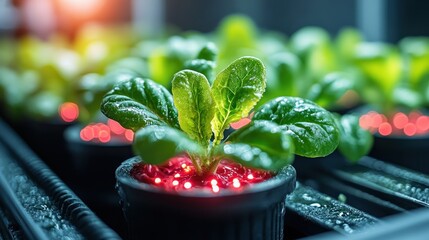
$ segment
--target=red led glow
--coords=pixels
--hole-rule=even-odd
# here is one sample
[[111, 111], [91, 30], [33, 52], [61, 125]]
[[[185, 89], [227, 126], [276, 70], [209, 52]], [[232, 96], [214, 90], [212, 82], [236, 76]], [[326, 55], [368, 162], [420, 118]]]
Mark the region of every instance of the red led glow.
[[233, 129], [240, 129], [240, 128], [245, 126], [251, 122], [251, 119], [247, 118], [242, 118], [242, 119], [236, 122], [230, 124]]
[[408, 116], [410, 120], [410, 122], [411, 122], [415, 123], [420, 116], [421, 116], [423, 115], [419, 112], [417, 111], [414, 111], [410, 112]]
[[127, 141], [132, 142], [134, 139], [134, 132], [131, 130], [127, 129], [125, 132], [124, 137], [125, 135], [126, 140], [129, 140]]
[[383, 123], [381, 123], [378, 129], [379, 133], [384, 136], [390, 135], [392, 132], [392, 127], [389, 123], [385, 122]]
[[371, 125], [371, 117], [367, 114], [362, 115], [359, 119], [359, 123], [361, 127], [365, 129], [369, 129]]
[[372, 117], [371, 126], [373, 128], [379, 128], [382, 123], [384, 122], [385, 118], [385, 116], [381, 114], [373, 113]]
[[412, 123], [409, 123], [405, 125], [404, 130], [404, 134], [408, 136], [412, 136], [416, 134], [417, 130], [417, 129], [416, 125]]
[[[227, 161], [221, 161], [216, 173], [205, 176], [201, 176], [197, 175], [190, 159], [184, 155], [170, 159], [166, 164], [159, 166], [141, 163], [135, 165], [130, 174], [139, 181], [161, 187], [165, 189], [174, 191], [198, 189], [206, 189], [215, 193], [222, 191], [222, 189], [231, 189], [238, 190], [250, 184], [261, 182], [267, 180], [273, 176], [270, 172], [245, 168], [239, 164]], [[189, 169], [189, 171], [184, 170]]]
[[416, 121], [417, 129], [422, 132], [429, 130], [429, 117], [427, 116], [422, 116], [418, 117]]
[[368, 130], [372, 132], [377, 132], [381, 135], [385, 136], [392, 135], [404, 135], [409, 136], [420, 135], [429, 133], [429, 117], [424, 115], [418, 111], [413, 111], [407, 114], [401, 112], [395, 113], [391, 119], [387, 119], [384, 115], [371, 111], [366, 114], [362, 115], [359, 119], [359, 123], [361, 127]]
[[116, 134], [120, 135], [124, 133], [126, 129], [122, 127], [119, 123], [111, 119], [108, 119], [107, 124], [110, 128], [111, 131]]
[[184, 187], [186, 189], [190, 189], [192, 186], [193, 185], [189, 182], [185, 182]]
[[61, 104], [58, 110], [59, 112], [59, 114], [62, 120], [66, 122], [72, 122], [76, 120], [78, 118], [79, 114], [79, 108], [77, 104], [71, 102], [68, 102]]
[[397, 113], [396, 113], [393, 118], [393, 125], [398, 129], [403, 129], [408, 122], [408, 116], [401, 112]]
[[98, 139], [102, 142], [104, 143], [109, 142], [111, 138], [110, 133], [111, 132], [106, 130], [103, 130], [99, 131]]
[[128, 129], [124, 129], [120, 124], [114, 121], [109, 119], [107, 124], [101, 123], [94, 123], [90, 124], [83, 128], [80, 132], [80, 138], [84, 141], [95, 141], [103, 143], [109, 142], [113, 139], [117, 139], [121, 141], [128, 142], [132, 142], [134, 138], [134, 132]]
[[239, 188], [241, 186], [240, 181], [236, 178], [234, 178], [233, 181], [233, 187], [235, 188]]
[[89, 127], [85, 127], [85, 128], [81, 130], [80, 135], [81, 139], [85, 141], [91, 141], [94, 137], [94, 131], [93, 129]]
[[215, 185], [212, 185], [212, 191], [215, 193], [219, 192], [220, 190], [219, 186]]

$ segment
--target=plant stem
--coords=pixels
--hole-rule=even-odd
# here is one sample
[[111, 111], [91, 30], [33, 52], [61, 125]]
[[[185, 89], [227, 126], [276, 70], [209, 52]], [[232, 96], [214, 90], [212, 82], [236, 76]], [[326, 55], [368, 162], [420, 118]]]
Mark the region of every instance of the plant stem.
[[201, 176], [203, 172], [202, 173], [202, 168], [200, 164], [196, 158], [196, 157], [190, 154], [188, 154], [190, 159], [191, 159], [193, 165], [194, 165], [197, 175]]
[[210, 165], [209, 165], [208, 169], [208, 173], [215, 173], [220, 162], [222, 158], [214, 158]]
[[213, 144], [211, 148], [212, 150], [215, 146], [219, 145], [224, 136], [223, 133], [224, 132], [217, 134], [213, 142]]

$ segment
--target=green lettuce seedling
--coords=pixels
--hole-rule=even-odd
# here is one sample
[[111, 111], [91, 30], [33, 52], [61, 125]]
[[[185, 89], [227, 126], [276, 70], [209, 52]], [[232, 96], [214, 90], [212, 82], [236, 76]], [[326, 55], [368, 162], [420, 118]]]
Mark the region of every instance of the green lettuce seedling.
[[280, 97], [270, 101], [256, 110], [251, 123], [234, 132], [225, 139], [224, 130], [228, 128], [230, 123], [247, 116], [261, 98], [265, 89], [266, 81], [265, 77], [266, 73], [264, 65], [259, 59], [252, 57], [240, 57], [217, 75], [211, 85], [204, 75], [192, 70], [183, 70], [175, 74], [172, 83], [172, 95], [164, 87], [148, 79], [136, 77], [126, 81], [119, 82], [104, 98], [101, 105], [101, 111], [108, 117], [117, 121], [124, 127], [136, 131], [133, 149], [143, 162], [151, 164], [161, 164], [178, 154], [185, 153], [190, 157], [199, 175], [214, 173], [221, 159], [230, 159], [248, 167], [276, 171], [292, 162], [295, 154], [307, 157], [315, 157], [326, 156], [335, 150], [340, 140], [339, 129], [332, 114], [309, 100], [293, 97]]

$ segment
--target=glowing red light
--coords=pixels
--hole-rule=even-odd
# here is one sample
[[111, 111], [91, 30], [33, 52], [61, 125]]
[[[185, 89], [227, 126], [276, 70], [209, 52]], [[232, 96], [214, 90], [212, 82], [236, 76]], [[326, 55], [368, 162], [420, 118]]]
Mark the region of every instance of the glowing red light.
[[[177, 191], [191, 189], [206, 189], [215, 193], [219, 192], [223, 189], [237, 190], [247, 186], [248, 185], [264, 181], [272, 177], [272, 174], [269, 172], [245, 168], [239, 164], [226, 161], [221, 161], [216, 172], [208, 176], [199, 176], [196, 172], [191, 160], [187, 157], [180, 156], [171, 159], [167, 164], [160, 166], [141, 163], [135, 165], [132, 169], [130, 173], [133, 177], [140, 181], [168, 190]], [[247, 178], [250, 174], [254, 177], [251, 181]], [[188, 168], [192, 171], [185, 172]]]
[[184, 187], [186, 189], [190, 189], [192, 186], [193, 185], [189, 182], [185, 182]]
[[359, 119], [359, 125], [364, 129], [369, 129], [371, 125], [371, 117], [369, 115], [366, 114], [362, 115]]
[[134, 138], [134, 132], [131, 130], [127, 129], [125, 132], [125, 136], [126, 140], [129, 140], [127, 141], [132, 142]]
[[212, 185], [212, 191], [216, 193], [219, 192], [220, 189], [219, 186], [215, 185]]
[[408, 122], [409, 121], [408, 116], [403, 113], [399, 112], [400, 113], [396, 113], [393, 118], [393, 125], [398, 129], [403, 129]]
[[376, 128], [378, 128], [384, 121], [384, 117], [385, 119], [384, 115], [375, 113], [372, 115], [371, 126], [371, 127]]
[[241, 185], [238, 179], [236, 178], [234, 178], [233, 181], [233, 187], [235, 188], [239, 188]]
[[110, 127], [107, 125], [103, 123], [97, 123], [96, 126], [99, 127], [100, 131], [106, 131], [110, 133]]
[[251, 121], [251, 119], [247, 118], [242, 118], [242, 119], [236, 122], [230, 124], [233, 129], [239, 129], [244, 126], [250, 123]]
[[408, 118], [409, 116], [410, 122], [416, 122], [419, 117], [423, 115], [418, 111], [412, 111], [411, 113], [410, 111]]
[[121, 126], [118, 122], [111, 119], [108, 119], [107, 124], [110, 128], [111, 131], [116, 134], [119, 135], [123, 134], [123, 133], [127, 130]]
[[389, 123], [385, 122], [381, 124], [380, 125], [378, 129], [378, 131], [381, 135], [386, 136], [391, 134], [392, 132], [392, 127]]
[[425, 131], [429, 130], [429, 117], [427, 116], [421, 116], [417, 118], [416, 123], [417, 127], [419, 131]]
[[378, 131], [378, 133], [384, 136], [391, 135], [391, 134], [400, 135], [412, 136], [422, 134], [427, 134], [429, 131], [429, 116], [425, 116], [419, 111], [411, 111], [408, 115], [404, 113], [400, 112], [395, 113], [391, 119], [386, 118], [386, 116], [382, 114], [379, 114], [373, 111], [366, 113], [359, 118], [359, 123], [361, 127], [368, 130], [372, 132]]
[[94, 132], [92, 128], [88, 126], [84, 128], [80, 131], [80, 136], [82, 140], [87, 141], [92, 141], [90, 140], [94, 139]]
[[76, 120], [78, 118], [79, 114], [79, 108], [77, 104], [71, 102], [67, 102], [62, 104], [61, 105], [59, 108], [59, 114], [63, 121], [68, 122], [72, 122]]
[[179, 178], [180, 176], [179, 172], [178, 174], [177, 172], [174, 176], [175, 178]]
[[98, 141], [104, 143], [111, 141], [113, 138], [128, 142], [132, 142], [134, 138], [134, 132], [131, 130], [122, 128], [118, 123], [112, 120], [108, 120], [107, 124], [101, 123], [94, 123], [90, 124], [83, 129], [81, 131], [80, 135], [81, 139], [85, 141], [89, 141], [93, 140]]
[[98, 138], [100, 141], [101, 142], [105, 143], [110, 141], [111, 137], [110, 134], [110, 132], [105, 130], [101, 130], [100, 132], [99, 130]]
[[246, 177], [250, 180], [254, 179], [254, 178], [253, 174], [250, 174]]
[[412, 123], [407, 123], [409, 124], [405, 125], [404, 130], [404, 134], [408, 136], [412, 136], [416, 134], [417, 130], [417, 129], [416, 125]]

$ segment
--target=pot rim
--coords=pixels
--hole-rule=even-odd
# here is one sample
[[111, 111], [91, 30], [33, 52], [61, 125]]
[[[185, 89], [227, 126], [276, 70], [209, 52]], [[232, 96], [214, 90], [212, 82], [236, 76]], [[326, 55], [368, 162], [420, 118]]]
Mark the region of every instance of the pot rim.
[[[141, 162], [140, 157], [136, 156], [125, 161], [116, 169], [115, 174], [118, 184], [120, 183], [137, 190], [143, 190], [151, 193], [175, 196], [183, 197], [202, 198], [219, 198], [247, 194], [252, 194], [269, 190], [275, 188], [279, 188], [287, 182], [296, 180], [296, 171], [292, 165], [285, 166], [273, 177], [265, 181], [251, 185], [250, 187], [246, 187], [240, 191], [225, 189], [217, 193], [214, 193], [207, 189], [195, 189], [191, 191], [182, 191], [178, 192], [174, 191], [170, 191], [141, 182], [133, 178], [129, 173], [134, 164]], [[288, 189], [288, 192], [292, 192], [295, 187], [295, 183], [291, 189]]]
[[401, 140], [407, 141], [406, 140], [410, 141], [425, 140], [429, 140], [429, 133], [427, 134], [423, 134], [410, 136], [404, 135], [394, 135], [384, 136], [378, 133], [373, 133], [373, 135], [375, 138], [382, 139]]
[[129, 146], [133, 143], [129, 142], [125, 142], [119, 141], [114, 139], [108, 142], [104, 143], [97, 142], [91, 141], [83, 141], [80, 137], [80, 131], [83, 129], [84, 125], [82, 124], [75, 124], [66, 128], [64, 132], [64, 139], [68, 142], [74, 144], [79, 144], [89, 146], [99, 146], [114, 147], [118, 147]]

